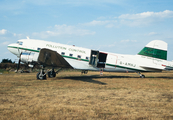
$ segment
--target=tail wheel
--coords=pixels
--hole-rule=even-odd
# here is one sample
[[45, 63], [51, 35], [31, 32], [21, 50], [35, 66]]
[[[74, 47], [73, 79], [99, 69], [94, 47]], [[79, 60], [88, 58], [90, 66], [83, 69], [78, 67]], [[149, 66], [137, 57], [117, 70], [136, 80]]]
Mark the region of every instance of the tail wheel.
[[85, 69], [84, 74], [87, 74], [89, 72], [86, 70]]
[[83, 70], [82, 69], [81, 74], [87, 74], [88, 72], [88, 70]]
[[145, 78], [145, 75], [141, 75], [140, 78]]

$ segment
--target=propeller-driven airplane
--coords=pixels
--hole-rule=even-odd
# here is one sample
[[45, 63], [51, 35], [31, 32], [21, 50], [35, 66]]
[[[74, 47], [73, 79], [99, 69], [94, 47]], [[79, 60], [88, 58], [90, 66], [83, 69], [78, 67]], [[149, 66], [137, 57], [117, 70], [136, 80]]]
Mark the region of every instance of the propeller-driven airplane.
[[[55, 72], [54, 68], [58, 67], [59, 68], [69, 68], [82, 70], [83, 74], [88, 72], [88, 70], [95, 71], [119, 72], [135, 72], [139, 74], [141, 78], [145, 78], [145, 75], [141, 74], [141, 72], [161, 72], [165, 70], [173, 70], [173, 62], [169, 61], [167, 61], [167, 43], [163, 41], [159, 40], [156, 40], [152, 41], [145, 46], [137, 55], [126, 55], [107, 52], [90, 49], [57, 43], [40, 40], [30, 39], [22, 39], [17, 41], [17, 43], [12, 44], [8, 45], [8, 50], [19, 58], [18, 68], [16, 69], [19, 69], [20, 62], [26, 63], [31, 67], [32, 67], [36, 64], [42, 65], [42, 69], [40, 71], [37, 75], [37, 79], [46, 79], [46, 75], [48, 74], [48, 77], [55, 77], [57, 72]], [[46, 67], [51, 67], [53, 68], [49, 71], [45, 72], [44, 69]]]

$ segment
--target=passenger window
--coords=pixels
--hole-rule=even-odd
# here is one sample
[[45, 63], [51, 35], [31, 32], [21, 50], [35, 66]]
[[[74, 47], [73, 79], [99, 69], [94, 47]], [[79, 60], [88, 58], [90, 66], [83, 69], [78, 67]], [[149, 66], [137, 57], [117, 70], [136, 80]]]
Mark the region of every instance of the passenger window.
[[61, 52], [61, 55], [65, 55], [65, 52]]
[[37, 50], [40, 50], [42, 48], [37, 48]]
[[68, 55], [72, 57], [73, 55], [74, 54], [70, 54]]
[[87, 60], [89, 60], [89, 57], [86, 57]]
[[81, 58], [81, 55], [76, 56], [79, 58]]

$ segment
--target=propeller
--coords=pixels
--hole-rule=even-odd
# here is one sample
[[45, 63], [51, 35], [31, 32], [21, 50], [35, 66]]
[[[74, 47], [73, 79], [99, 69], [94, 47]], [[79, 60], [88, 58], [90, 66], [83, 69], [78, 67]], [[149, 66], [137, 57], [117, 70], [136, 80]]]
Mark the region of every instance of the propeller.
[[20, 54], [19, 59], [17, 66], [17, 69], [16, 71], [17, 73], [20, 67], [21, 58], [22, 52], [20, 53], [19, 48], [18, 51]]
[[17, 65], [17, 71], [16, 71], [17, 73], [20, 67], [21, 58], [20, 60], [20, 57]]

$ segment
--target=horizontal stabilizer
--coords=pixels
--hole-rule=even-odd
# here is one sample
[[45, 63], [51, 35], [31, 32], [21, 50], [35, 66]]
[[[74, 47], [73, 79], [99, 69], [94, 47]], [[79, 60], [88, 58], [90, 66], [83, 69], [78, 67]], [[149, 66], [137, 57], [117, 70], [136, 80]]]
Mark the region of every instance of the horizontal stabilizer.
[[68, 68], [72, 68], [71, 66], [60, 54], [55, 51], [53, 51], [49, 49], [43, 48], [42, 50], [41, 48], [38, 59], [38, 63], [45, 66], [58, 67]]
[[173, 70], [173, 67], [168, 66], [167, 65], [165, 69], [168, 70]]
[[141, 67], [148, 71], [159, 71], [157, 72], [164, 70], [166, 68], [162, 66], [162, 67], [149, 66], [139, 66]]

